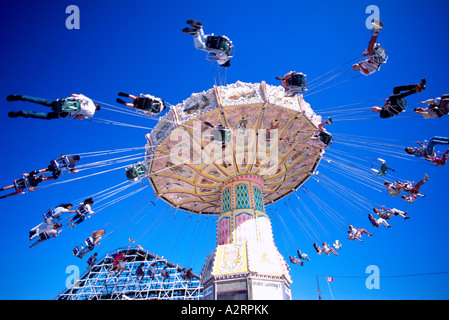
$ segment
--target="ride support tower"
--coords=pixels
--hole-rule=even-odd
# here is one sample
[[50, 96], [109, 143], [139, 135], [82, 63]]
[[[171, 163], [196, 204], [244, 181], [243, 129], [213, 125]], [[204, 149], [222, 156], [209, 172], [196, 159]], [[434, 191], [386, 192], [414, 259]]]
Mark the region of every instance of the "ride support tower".
[[313, 175], [324, 153], [324, 149], [330, 145], [332, 137], [321, 125], [321, 117], [316, 115], [301, 95], [286, 98], [283, 86], [272, 86], [265, 83], [245, 83], [239, 81], [226, 86], [215, 87], [201, 93], [195, 93], [187, 99], [171, 108], [159, 121], [147, 138], [145, 165], [146, 175], [158, 197], [177, 209], [204, 215], [217, 215], [216, 248], [206, 259], [201, 278], [204, 288], [204, 299], [234, 299], [238, 300], [277, 299], [292, 299], [290, 287], [292, 283], [286, 262], [275, 245], [270, 219], [266, 211], [267, 206], [294, 192]]

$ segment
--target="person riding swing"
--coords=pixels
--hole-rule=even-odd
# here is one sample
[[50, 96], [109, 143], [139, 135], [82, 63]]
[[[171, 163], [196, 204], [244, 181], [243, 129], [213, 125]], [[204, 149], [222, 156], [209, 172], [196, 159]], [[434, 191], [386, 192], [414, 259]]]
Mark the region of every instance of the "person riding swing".
[[119, 98], [115, 99], [118, 103], [137, 110], [137, 111], [141, 111], [150, 115], [151, 116], [157, 116], [167, 108], [165, 101], [160, 98], [155, 97], [149, 94], [144, 94], [142, 93], [138, 96], [136, 96], [122, 92], [119, 92], [117, 96], [130, 98], [132, 101], [132, 103], [128, 103]]

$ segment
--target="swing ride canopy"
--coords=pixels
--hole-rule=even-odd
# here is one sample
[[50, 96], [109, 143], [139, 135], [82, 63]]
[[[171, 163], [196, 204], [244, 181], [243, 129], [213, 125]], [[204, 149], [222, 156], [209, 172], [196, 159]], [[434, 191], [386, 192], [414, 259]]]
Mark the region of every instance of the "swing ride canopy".
[[[170, 111], [158, 121], [151, 133], [147, 134], [146, 159], [147, 175], [156, 195], [174, 207], [183, 210], [199, 214], [221, 214], [220, 189], [229, 179], [244, 175], [251, 175], [262, 188], [262, 198], [265, 205], [272, 203], [296, 190], [313, 174], [323, 155], [325, 145], [311, 137], [321, 122], [321, 116], [316, 115], [302, 96], [286, 97], [283, 86], [272, 86], [265, 83], [248, 83], [239, 82], [225, 86], [215, 87], [203, 92], [193, 94], [183, 102], [171, 107]], [[223, 141], [217, 141], [217, 128], [218, 124], [226, 128]]]

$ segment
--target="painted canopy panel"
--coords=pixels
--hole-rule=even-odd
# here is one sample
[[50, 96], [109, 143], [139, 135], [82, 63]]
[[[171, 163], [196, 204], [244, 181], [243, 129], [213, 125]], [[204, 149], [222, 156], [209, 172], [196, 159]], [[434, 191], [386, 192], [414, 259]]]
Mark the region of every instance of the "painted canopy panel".
[[[243, 174], [256, 174], [264, 179], [265, 185], [263, 192], [264, 203], [268, 204], [287, 195], [300, 186], [311, 176], [325, 151], [309, 143], [312, 136], [322, 118], [317, 116], [301, 96], [285, 97], [281, 86], [271, 86], [264, 83], [248, 83], [238, 82], [224, 87], [215, 87], [201, 93], [195, 93], [183, 102], [171, 107], [171, 111], [161, 118], [151, 133], [147, 135], [146, 165], [149, 169], [147, 175], [157, 195], [174, 207], [191, 212], [203, 214], [221, 214], [220, 195], [222, 184], [231, 178]], [[227, 136], [221, 140], [216, 140], [216, 130], [219, 125], [230, 129]]]

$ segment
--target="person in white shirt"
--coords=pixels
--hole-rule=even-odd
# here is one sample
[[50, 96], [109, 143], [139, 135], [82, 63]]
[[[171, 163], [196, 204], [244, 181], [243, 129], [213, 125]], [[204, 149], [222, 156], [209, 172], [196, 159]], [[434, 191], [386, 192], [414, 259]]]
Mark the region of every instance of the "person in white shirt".
[[371, 237], [374, 235], [368, 232], [364, 229], [360, 228], [356, 228], [351, 225], [349, 225], [348, 235], [349, 233], [348, 239], [353, 241], [354, 240], [362, 241], [362, 236], [364, 233]]
[[325, 253], [327, 255], [332, 252], [334, 255], [338, 255], [338, 254], [333, 248], [329, 247], [327, 243], [325, 242], [323, 242], [323, 246], [322, 248], [317, 245], [317, 243], [314, 243], [313, 245], [317, 253], [320, 255], [323, 253]]
[[374, 227], [381, 227], [379, 226], [383, 225], [388, 228], [392, 226], [390, 225], [389, 225], [385, 219], [381, 218], [375, 219], [371, 213], [370, 215], [369, 213], [368, 218]]
[[87, 198], [89, 199], [84, 200], [84, 202], [80, 204], [76, 210], [75, 209], [76, 215], [69, 220], [67, 224], [68, 226], [72, 221], [76, 221], [70, 226], [70, 229], [84, 221], [87, 217], [89, 214], [89, 216], [95, 213], [96, 212], [92, 211], [91, 206], [92, 205], [94, 204], [94, 200], [91, 198]]
[[392, 209], [383, 207], [384, 206], [379, 206], [380, 209], [374, 208], [373, 207], [373, 212], [375, 213], [381, 218], [388, 220], [392, 218], [394, 216], [399, 216], [405, 219], [409, 219], [411, 217], [406, 216], [407, 214], [408, 213], [395, 208]]
[[56, 224], [50, 224], [36, 231], [32, 237], [30, 231], [30, 240], [34, 239], [35, 237], [39, 237], [39, 239], [28, 248], [31, 248], [42, 242], [47, 240], [51, 237], [55, 238], [62, 230], [57, 231], [57, 229], [61, 229], [62, 225], [58, 223], [54, 223]]
[[393, 183], [388, 182], [390, 181], [385, 181], [384, 184], [387, 188], [387, 193], [391, 196], [397, 197], [402, 191], [404, 186], [402, 182], [401, 181], [397, 181]]
[[53, 110], [50, 112], [40, 112], [28, 110], [15, 112], [13, 111], [8, 113], [8, 116], [12, 118], [21, 117], [30, 118], [52, 120], [50, 119], [67, 118], [72, 117], [76, 119], [84, 119], [93, 117], [95, 112], [102, 108], [97, 104], [94, 104], [91, 99], [82, 94], [72, 94], [71, 96], [63, 99], [52, 100], [22, 95], [11, 95], [7, 96], [7, 101], [28, 101], [49, 107]]
[[170, 277], [169, 273], [167, 269], [167, 266], [166, 266], [161, 270], [161, 274], [163, 277], [163, 282]]
[[77, 119], [81, 119], [92, 118], [97, 110], [100, 110], [100, 106], [98, 104], [94, 104], [92, 100], [89, 98], [82, 94], [72, 94], [71, 97], [73, 97], [77, 102], [78, 100], [80, 104], [80, 108], [78, 112], [76, 112], [75, 117]]
[[421, 105], [427, 103], [428, 105], [426, 108], [418, 107], [414, 109], [414, 112], [422, 115], [425, 119], [432, 118], [439, 118], [449, 113], [449, 95], [445, 94], [444, 96], [438, 97], [434, 99], [430, 99], [420, 102]]
[[156, 263], [152, 263], [148, 268], [147, 272], [150, 277], [151, 280], [153, 280], [155, 276], [156, 272], [156, 267], [155, 269]]

